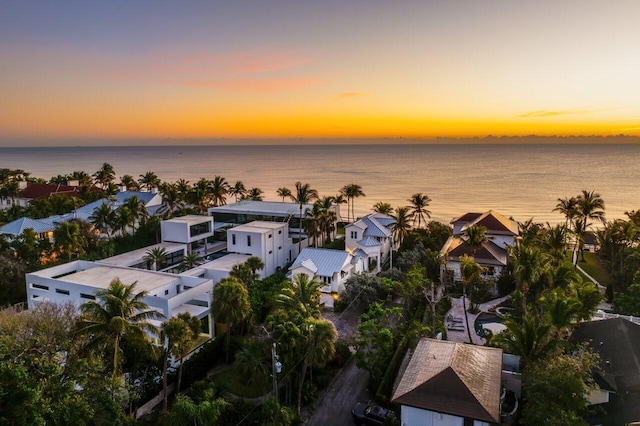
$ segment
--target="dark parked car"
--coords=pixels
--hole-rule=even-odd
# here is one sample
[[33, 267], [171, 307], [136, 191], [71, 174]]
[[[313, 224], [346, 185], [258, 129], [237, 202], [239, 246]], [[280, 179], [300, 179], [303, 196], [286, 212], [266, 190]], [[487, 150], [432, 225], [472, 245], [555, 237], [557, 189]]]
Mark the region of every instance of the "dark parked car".
[[393, 412], [370, 402], [366, 403], [357, 403], [352, 410], [352, 415], [355, 425], [363, 425], [378, 426], [384, 423], [385, 419], [393, 415]]

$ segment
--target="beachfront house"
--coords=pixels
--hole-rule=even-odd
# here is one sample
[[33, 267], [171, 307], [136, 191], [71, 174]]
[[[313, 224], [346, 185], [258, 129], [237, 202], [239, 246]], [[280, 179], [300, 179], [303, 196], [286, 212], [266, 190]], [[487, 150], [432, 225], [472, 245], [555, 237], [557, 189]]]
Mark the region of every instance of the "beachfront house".
[[[298, 240], [302, 238], [301, 245], [302, 249], [310, 245], [308, 236], [306, 232], [299, 222], [300, 210], [299, 204], [290, 202], [276, 202], [264, 201], [244, 200], [242, 201], [222, 206], [214, 207], [208, 209], [208, 215], [213, 216], [215, 223], [215, 230], [219, 231], [255, 221], [279, 222], [287, 224], [288, 236], [292, 241], [287, 258], [294, 259], [298, 254]], [[302, 216], [303, 220], [313, 210], [313, 204], [302, 204]]]
[[[476, 262], [485, 268], [484, 277], [489, 278], [497, 277], [506, 267], [508, 262], [508, 247], [513, 246], [518, 235], [518, 227], [517, 222], [491, 210], [484, 213], [467, 213], [450, 221], [453, 229], [453, 234], [445, 243], [439, 253], [444, 262], [441, 272], [442, 282], [461, 281], [460, 266], [460, 258], [466, 255], [474, 258]], [[479, 225], [484, 227], [489, 241], [477, 248], [472, 247], [465, 243], [465, 232], [471, 225]]]
[[[129, 285], [135, 282], [137, 291], [145, 291], [149, 294], [142, 300], [152, 309], [160, 311], [167, 319], [186, 312], [201, 319], [203, 323], [203, 330], [211, 330], [208, 334], [212, 335], [210, 312], [213, 283], [211, 279], [140, 269], [134, 267], [116, 266], [108, 262], [92, 262], [80, 260], [26, 274], [27, 301], [30, 309], [43, 302], [71, 303], [78, 308], [85, 302], [96, 299], [96, 292], [101, 289], [106, 289], [114, 279], [119, 279], [122, 283]], [[158, 327], [162, 322], [153, 321]], [[118, 263], [113, 259], [111, 263]]]
[[393, 234], [392, 227], [395, 222], [395, 218], [379, 213], [372, 213], [345, 226], [345, 247], [351, 254], [363, 257], [366, 270], [373, 272], [379, 272], [385, 262], [389, 259], [393, 244]]
[[240, 225], [227, 230], [227, 251], [234, 253], [258, 257], [264, 262], [264, 268], [258, 272], [261, 279], [274, 273], [283, 268], [291, 261], [292, 247], [292, 241], [288, 233], [288, 227], [286, 223], [279, 222], [259, 221], [254, 221], [249, 223]]
[[33, 183], [22, 181], [18, 181], [18, 191], [15, 197], [0, 198], [0, 208], [8, 208], [14, 205], [21, 207], [28, 207], [31, 201], [38, 200], [47, 199], [54, 195], [69, 196], [78, 196], [80, 188], [77, 181], [70, 181], [67, 185], [57, 184]]
[[502, 349], [424, 338], [419, 342], [393, 394], [391, 402], [401, 406], [401, 424], [405, 426], [487, 426], [500, 423]]

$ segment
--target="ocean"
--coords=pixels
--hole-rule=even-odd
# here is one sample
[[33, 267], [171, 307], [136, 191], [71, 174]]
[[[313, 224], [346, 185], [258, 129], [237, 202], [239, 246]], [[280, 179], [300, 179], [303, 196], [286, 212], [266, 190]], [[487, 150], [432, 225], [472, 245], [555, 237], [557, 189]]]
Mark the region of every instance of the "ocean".
[[230, 184], [241, 179], [247, 188], [258, 187], [264, 191], [265, 200], [280, 200], [275, 194], [276, 189], [283, 186], [292, 189], [296, 181], [308, 183], [322, 195], [336, 195], [343, 185], [354, 183], [361, 186], [366, 196], [355, 200], [356, 215], [364, 215], [377, 201], [389, 202], [393, 207], [408, 205], [408, 198], [419, 191], [432, 199], [430, 207], [433, 219], [446, 222], [468, 211], [482, 212], [491, 209], [520, 221], [532, 218], [538, 222], [559, 223], [564, 217], [552, 211], [558, 199], [578, 195], [582, 189], [599, 192], [605, 202], [607, 219], [624, 218], [624, 212], [640, 208], [640, 144], [426, 144], [421, 145], [331, 145], [293, 146], [289, 145], [213, 146], [72, 147], [40, 148], [0, 148], [0, 168], [24, 169], [36, 177], [48, 178], [78, 170], [93, 174], [105, 161], [113, 165], [118, 178], [126, 173], [137, 177], [147, 171], [154, 171], [163, 181], [174, 181], [183, 178], [193, 183], [202, 177], [211, 179], [216, 175], [224, 176]]

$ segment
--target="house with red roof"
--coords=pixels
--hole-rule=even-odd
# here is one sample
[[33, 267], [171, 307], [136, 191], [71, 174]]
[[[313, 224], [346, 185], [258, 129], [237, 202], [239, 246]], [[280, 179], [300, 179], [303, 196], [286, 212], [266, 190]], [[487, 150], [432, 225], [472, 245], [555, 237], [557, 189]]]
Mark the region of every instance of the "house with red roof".
[[[491, 210], [484, 213], [467, 213], [450, 221], [453, 229], [453, 235], [446, 241], [441, 250], [440, 255], [445, 262], [441, 272], [444, 282], [447, 275], [457, 281], [461, 280], [460, 267], [460, 258], [466, 255], [474, 258], [476, 262], [485, 268], [485, 277], [493, 277], [499, 275], [508, 264], [508, 253], [507, 248], [514, 245], [518, 234], [518, 226], [517, 222], [504, 216], [497, 212]], [[484, 226], [489, 241], [478, 248], [474, 248], [465, 243], [465, 231], [473, 225]]]

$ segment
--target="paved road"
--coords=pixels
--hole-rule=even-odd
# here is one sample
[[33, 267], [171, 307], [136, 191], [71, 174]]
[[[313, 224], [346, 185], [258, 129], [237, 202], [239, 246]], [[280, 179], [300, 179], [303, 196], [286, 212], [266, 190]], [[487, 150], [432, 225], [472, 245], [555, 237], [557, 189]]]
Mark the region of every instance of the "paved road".
[[361, 370], [356, 367], [354, 358], [346, 365], [341, 374], [326, 393], [324, 398], [312, 415], [305, 423], [306, 426], [353, 426], [353, 421], [351, 417], [351, 410], [356, 402], [367, 401], [371, 399], [366, 387], [368, 382], [369, 374], [366, 370]]

